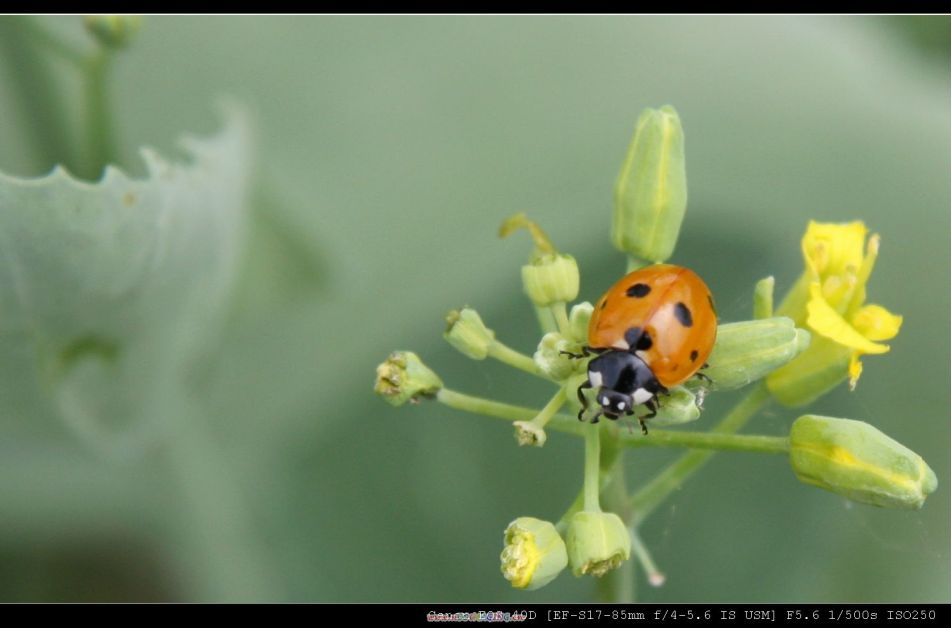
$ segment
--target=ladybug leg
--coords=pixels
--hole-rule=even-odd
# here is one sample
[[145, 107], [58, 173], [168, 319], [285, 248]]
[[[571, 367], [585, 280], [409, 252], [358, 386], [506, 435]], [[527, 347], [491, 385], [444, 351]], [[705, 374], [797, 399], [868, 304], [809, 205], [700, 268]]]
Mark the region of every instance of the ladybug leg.
[[602, 412], [600, 408], [599, 409], [593, 416], [590, 421], [591, 424], [595, 424], [599, 422], [599, 417], [602, 416]]
[[[588, 402], [583, 393], [583, 389], [588, 389], [592, 388], [591, 382], [587, 380], [579, 386], [577, 390], [577, 394], [582, 407], [578, 414], [578, 420], [583, 422], [583, 416], [588, 408]], [[592, 422], [598, 422], [596, 417]]]
[[698, 371], [694, 376], [698, 379], [709, 385], [713, 385], [713, 380], [705, 374]]
[[643, 404], [651, 411], [647, 415], [637, 418], [640, 424], [644, 435], [648, 435], [648, 431], [646, 423], [646, 420], [655, 417], [657, 414], [658, 406], [656, 402], [656, 398], [652, 398]]
[[582, 353], [575, 353], [567, 351], [560, 351], [559, 354], [568, 356], [572, 359], [581, 359], [592, 355], [590, 347], [586, 346], [581, 346]]
[[657, 413], [658, 405], [653, 398], [642, 404], [650, 410], [649, 414], [645, 415], [642, 419], [649, 419], [655, 417]]

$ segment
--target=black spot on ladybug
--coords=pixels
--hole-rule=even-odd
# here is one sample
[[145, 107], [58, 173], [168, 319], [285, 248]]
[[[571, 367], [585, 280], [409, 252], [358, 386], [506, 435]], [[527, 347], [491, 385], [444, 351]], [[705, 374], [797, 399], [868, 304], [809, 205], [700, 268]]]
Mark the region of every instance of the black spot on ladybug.
[[649, 333], [645, 331], [636, 345], [636, 349], [644, 351], [649, 350], [652, 346], [653, 342], [651, 337]]
[[649, 332], [639, 327], [631, 327], [625, 333], [625, 340], [631, 349], [638, 350], [648, 350], [653, 344], [652, 339]]
[[692, 319], [692, 315], [688, 307], [682, 302], [678, 302], [674, 308], [674, 315], [680, 323], [686, 327], [691, 327], [693, 323]]
[[600, 307], [600, 309], [603, 310], [607, 305], [607, 299], [605, 299], [601, 302]]
[[690, 359], [693, 363], [697, 359], [699, 355], [697, 350], [692, 350], [690, 354]]
[[712, 295], [708, 294], [708, 301], [713, 312], [716, 317], [717, 313], [715, 305], [713, 300]]
[[639, 298], [642, 298], [646, 296], [651, 292], [651, 288], [649, 285], [642, 283], [637, 283], [630, 287], [626, 292], [627, 296]]

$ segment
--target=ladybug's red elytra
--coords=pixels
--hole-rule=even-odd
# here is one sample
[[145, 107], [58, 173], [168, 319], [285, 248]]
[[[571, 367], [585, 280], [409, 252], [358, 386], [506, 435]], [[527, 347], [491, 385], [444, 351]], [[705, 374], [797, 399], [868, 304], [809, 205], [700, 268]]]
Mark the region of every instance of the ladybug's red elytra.
[[658, 404], [657, 395], [695, 376], [706, 378], [698, 371], [704, 367], [716, 341], [717, 319], [713, 298], [708, 287], [696, 273], [684, 267], [668, 264], [657, 264], [629, 273], [610, 288], [595, 305], [588, 329], [588, 343], [581, 354], [571, 354], [577, 358], [598, 354], [588, 364], [587, 380], [577, 389], [582, 406], [578, 416], [581, 421], [589, 405], [582, 390], [594, 387], [599, 407], [590, 422], [596, 423], [601, 415], [616, 420], [622, 415], [633, 415], [635, 406], [645, 405], [651, 413], [638, 419], [643, 431], [647, 435], [645, 420], [656, 415]]

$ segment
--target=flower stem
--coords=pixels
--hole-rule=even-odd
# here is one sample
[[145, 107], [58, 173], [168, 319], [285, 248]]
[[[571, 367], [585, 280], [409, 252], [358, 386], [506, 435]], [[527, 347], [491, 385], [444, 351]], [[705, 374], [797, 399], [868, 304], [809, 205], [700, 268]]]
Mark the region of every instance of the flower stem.
[[536, 314], [543, 334], [554, 332], [558, 330], [554, 317], [550, 308], [535, 306]]
[[86, 155], [78, 174], [88, 179], [98, 179], [105, 165], [116, 162], [117, 154], [110, 100], [110, 93], [108, 87], [112, 57], [110, 51], [102, 49], [88, 60], [86, 66], [85, 89], [86, 109], [85, 116], [87, 136]]
[[652, 586], [659, 587], [665, 582], [665, 575], [658, 569], [651, 556], [647, 548], [635, 527], [631, 526], [630, 530], [631, 534], [631, 545], [632, 551], [638, 561], [644, 568], [649, 582]]
[[[669, 466], [631, 497], [630, 503], [634, 513], [635, 525], [645, 519], [658, 505], [710, 459], [713, 451], [692, 451], [685, 454]], [[712, 431], [718, 434], [731, 434], [742, 428], [750, 418], [766, 405], [771, 399], [769, 392], [761, 382], [729, 412]]]
[[[623, 451], [620, 447], [610, 446], [611, 439], [609, 437], [601, 451], [600, 465], [601, 469], [599, 490], [603, 491], [615, 480], [617, 475], [623, 473], [620, 462]], [[574, 500], [556, 524], [556, 528], [560, 534], [564, 535], [571, 519], [576, 512], [583, 511], [585, 492], [583, 487], [578, 493]], [[627, 498], [626, 491], [623, 491], [623, 501], [626, 502]], [[624, 503], [619, 510], [626, 509], [628, 504]], [[585, 427], [579, 424], [582, 429]]]
[[584, 502], [584, 490], [582, 489], [576, 496], [574, 500], [559, 520], [555, 525], [557, 531], [563, 536], [565, 535], [569, 523], [574, 514], [582, 510]]
[[564, 388], [559, 388], [557, 392], [535, 417], [530, 422], [540, 428], [544, 428], [565, 402]]
[[[699, 432], [652, 430], [648, 436], [628, 433], [619, 429], [616, 435], [618, 443], [629, 448], [652, 447], [685, 448], [703, 450], [724, 450], [763, 453], [787, 453], [789, 449], [788, 438], [757, 435], [736, 435], [719, 431], [709, 432]], [[535, 419], [545, 411], [487, 399], [458, 392], [444, 387], [435, 395], [438, 401], [455, 409], [510, 421], [527, 421]], [[569, 415], [554, 413], [546, 420], [546, 428], [579, 436], [585, 435], [586, 424]]]
[[535, 363], [533, 358], [517, 351], [497, 340], [493, 340], [488, 349], [488, 355], [510, 366], [537, 376], [549, 379], [538, 367]]
[[563, 302], [554, 303], [550, 308], [558, 327], [558, 331], [564, 336], [567, 336], [570, 329], [570, 327], [566, 304]]
[[599, 496], [600, 490], [600, 427], [595, 424], [588, 424], [585, 433], [584, 489], [584, 511], [601, 512]]
[[627, 272], [629, 273], [644, 267], [650, 265], [649, 261], [641, 259], [633, 255], [628, 255], [627, 264]]
[[[526, 421], [534, 419], [540, 412], [539, 410], [491, 400], [454, 391], [443, 387], [436, 395], [436, 400], [450, 407], [468, 412], [511, 421]], [[556, 430], [575, 434], [579, 436], [583, 435], [585, 425], [574, 418], [566, 415], [555, 414], [549, 420], [549, 424]]]
[[[602, 474], [608, 478], [607, 486], [602, 488], [605, 506], [610, 512], [614, 512], [629, 526], [631, 518], [623, 459], [624, 451], [613, 434], [602, 447]], [[616, 603], [634, 603], [636, 599], [635, 561], [628, 560], [623, 562], [615, 569], [604, 575], [598, 582], [600, 596], [607, 602]], [[611, 469], [606, 469], [604, 465], [605, 459], [612, 450], [614, 452]]]
[[624, 445], [630, 447], [650, 446], [659, 447], [683, 447], [693, 449], [722, 450], [767, 453], [788, 453], [790, 445], [788, 437], [780, 437], [760, 435], [741, 435], [713, 432], [686, 432], [651, 430], [649, 435], [645, 437], [640, 434], [619, 434], [619, 441]]

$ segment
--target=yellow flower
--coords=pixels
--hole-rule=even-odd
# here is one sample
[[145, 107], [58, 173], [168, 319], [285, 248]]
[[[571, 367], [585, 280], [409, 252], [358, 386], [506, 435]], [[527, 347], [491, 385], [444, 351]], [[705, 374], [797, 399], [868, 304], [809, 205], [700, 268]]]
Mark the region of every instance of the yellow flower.
[[880, 239], [875, 233], [866, 241], [868, 230], [862, 221], [840, 224], [811, 222], [801, 243], [806, 269], [783, 302], [776, 314], [792, 317], [797, 326], [803, 326], [813, 332], [815, 342], [798, 358], [770, 375], [767, 381], [769, 388], [775, 397], [787, 405], [800, 405], [809, 402], [828, 391], [848, 375], [853, 390], [862, 372], [861, 356], [868, 354], [880, 354], [889, 351], [889, 346], [880, 342], [895, 337], [900, 329], [902, 317], [891, 313], [880, 305], [866, 305], [866, 286], [878, 255]]

